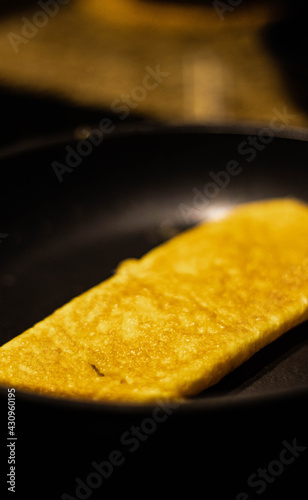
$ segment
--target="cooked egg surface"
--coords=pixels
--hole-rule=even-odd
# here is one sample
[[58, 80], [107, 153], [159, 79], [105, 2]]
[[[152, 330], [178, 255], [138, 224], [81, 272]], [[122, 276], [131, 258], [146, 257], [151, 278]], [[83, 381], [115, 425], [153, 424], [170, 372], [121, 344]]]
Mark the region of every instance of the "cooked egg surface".
[[149, 252], [141, 260], [128, 259], [120, 264], [115, 275], [69, 302], [48, 317], [0, 348], [0, 385], [52, 396], [115, 402], [154, 402], [163, 398], [183, 400], [202, 391], [216, 383], [262, 348], [296, 325], [308, 319], [308, 206], [294, 199], [273, 199], [240, 205], [221, 220], [203, 223], [184, 232]]

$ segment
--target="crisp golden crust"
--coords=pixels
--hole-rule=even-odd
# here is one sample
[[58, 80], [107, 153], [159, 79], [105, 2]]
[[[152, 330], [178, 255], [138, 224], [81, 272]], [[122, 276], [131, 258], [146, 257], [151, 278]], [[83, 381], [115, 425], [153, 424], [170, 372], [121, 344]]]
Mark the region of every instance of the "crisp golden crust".
[[44, 320], [0, 348], [0, 384], [51, 395], [107, 401], [150, 402], [160, 398], [179, 399], [194, 395], [214, 384], [260, 349], [294, 326], [308, 318], [308, 206], [295, 200], [278, 199], [241, 205], [222, 220], [202, 224], [177, 236], [168, 242], [154, 249], [139, 260], [130, 259], [122, 263], [114, 276], [71, 301]]

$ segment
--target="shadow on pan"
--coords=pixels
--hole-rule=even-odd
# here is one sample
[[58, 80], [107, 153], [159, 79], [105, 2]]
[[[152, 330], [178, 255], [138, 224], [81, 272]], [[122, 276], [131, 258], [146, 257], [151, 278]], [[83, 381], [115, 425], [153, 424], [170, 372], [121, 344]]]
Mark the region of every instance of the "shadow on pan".
[[[2, 156], [0, 173], [4, 194], [1, 199], [1, 274], [0, 307], [2, 344], [42, 319], [73, 297], [110, 276], [120, 261], [128, 257], [137, 257], [181, 231], [235, 204], [270, 197], [292, 196], [308, 201], [306, 160], [308, 149], [308, 135], [304, 130], [290, 129], [276, 137], [256, 127], [131, 127], [105, 135], [100, 145], [66, 137], [55, 142], [51, 139]], [[264, 498], [277, 498], [284, 492], [295, 493], [303, 484], [305, 457], [307, 406], [307, 324], [303, 324], [264, 349], [218, 384], [180, 407], [161, 403], [159, 407], [68, 402], [20, 393], [16, 393], [16, 422], [20, 463], [19, 480], [23, 485], [23, 493], [29, 490], [34, 498], [70, 498], [102, 498], [103, 494], [133, 493], [138, 497], [144, 495], [144, 484], [151, 485], [151, 493], [174, 494], [193, 487], [215, 488], [217, 495], [228, 494], [228, 498], [247, 498], [254, 498], [262, 490]], [[272, 467], [267, 476], [259, 477], [258, 469], [276, 460], [286, 443], [293, 449], [297, 466]], [[7, 395], [4, 389], [1, 394], [1, 412], [7, 412]], [[237, 166], [236, 175], [226, 174], [230, 162]], [[34, 483], [31, 472], [33, 462], [37, 473]], [[256, 473], [255, 482], [246, 480]], [[42, 460], [37, 461], [37, 446]]]

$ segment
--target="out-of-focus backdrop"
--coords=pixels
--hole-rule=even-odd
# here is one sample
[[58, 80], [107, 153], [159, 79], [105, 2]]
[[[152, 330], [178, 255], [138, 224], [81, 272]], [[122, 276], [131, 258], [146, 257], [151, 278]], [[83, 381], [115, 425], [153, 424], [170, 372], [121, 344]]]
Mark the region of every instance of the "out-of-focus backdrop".
[[306, 127], [308, 123], [308, 70], [306, 54], [307, 40], [306, 20], [307, 6], [302, 1], [206, 0], [193, 1], [133, 0], [17, 0], [13, 2], [2, 0], [0, 8], [0, 101], [2, 110], [1, 145], [7, 145], [30, 137], [70, 131], [85, 125], [93, 126], [99, 120], [110, 115], [123, 126], [137, 120], [156, 121], [164, 123], [255, 123], [268, 126], [274, 116], [285, 125], [295, 127]]

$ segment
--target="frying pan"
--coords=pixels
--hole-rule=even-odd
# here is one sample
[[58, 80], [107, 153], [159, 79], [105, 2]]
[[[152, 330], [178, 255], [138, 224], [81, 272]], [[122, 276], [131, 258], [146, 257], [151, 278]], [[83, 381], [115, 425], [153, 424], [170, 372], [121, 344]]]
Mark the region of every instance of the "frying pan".
[[[117, 127], [92, 148], [79, 137], [66, 134], [31, 141], [0, 152], [1, 172], [1, 260], [0, 283], [1, 345], [42, 319], [72, 298], [112, 275], [118, 263], [128, 257], [140, 257], [147, 251], [178, 233], [204, 220], [210, 220], [236, 204], [266, 198], [293, 196], [308, 202], [307, 183], [308, 134], [305, 130], [288, 128], [274, 134], [271, 128], [252, 126], [167, 126], [144, 124]], [[165, 406], [97, 403], [50, 398], [21, 391], [16, 391], [16, 423], [17, 495], [31, 494], [31, 498], [102, 498], [106, 495], [133, 495], [138, 498], [160, 494], [164, 499], [186, 491], [195, 497], [202, 487], [203, 498], [252, 499], [260, 497], [275, 499], [288, 492], [295, 497], [303, 487], [308, 443], [306, 430], [308, 382], [307, 377], [307, 324], [301, 324], [265, 348], [215, 386], [177, 407]], [[8, 467], [5, 446], [6, 433], [7, 389], [2, 387], [0, 396], [5, 471]], [[280, 453], [293, 445], [294, 461], [288, 465], [278, 464]], [[238, 163], [237, 175], [223, 175], [230, 160]], [[94, 464], [104, 461], [106, 478], [97, 474]], [[216, 188], [209, 189], [215, 173]]]

